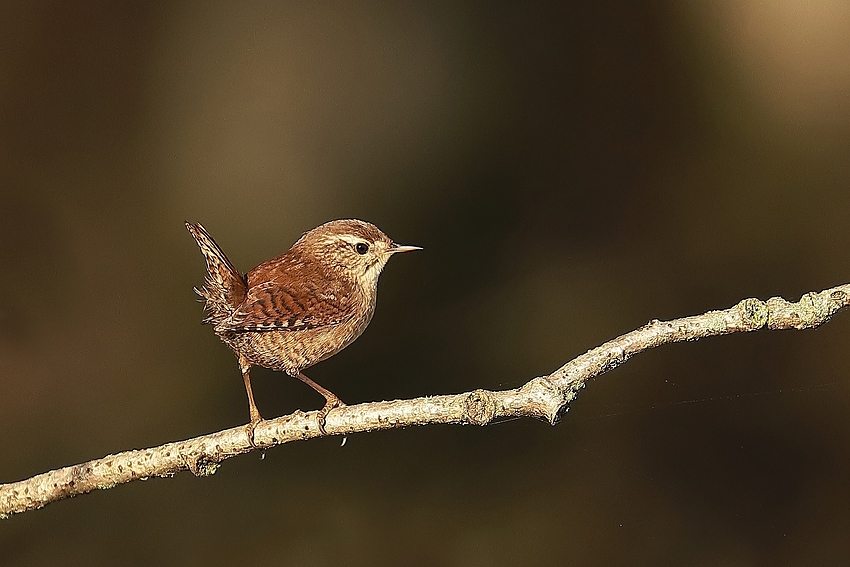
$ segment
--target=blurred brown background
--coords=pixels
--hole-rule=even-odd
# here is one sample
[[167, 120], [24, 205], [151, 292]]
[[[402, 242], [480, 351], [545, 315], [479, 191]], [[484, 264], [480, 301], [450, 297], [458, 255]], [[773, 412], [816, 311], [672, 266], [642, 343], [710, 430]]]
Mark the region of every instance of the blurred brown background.
[[[182, 221], [201, 220], [242, 271], [284, 251], [302, 232], [335, 217], [372, 220], [399, 242], [422, 245], [426, 251], [394, 260], [382, 278], [378, 310], [370, 329], [350, 348], [309, 373], [349, 403], [518, 385], [651, 318], [672, 318], [730, 306], [745, 297], [798, 296], [850, 280], [850, 190], [850, 4], [842, 1], [777, 2], [511, 3], [194, 2], [162, 6], [116, 2], [1, 4], [0, 16], [0, 482], [16, 480], [62, 465], [235, 426], [247, 420], [245, 392], [233, 356], [205, 326], [191, 287], [202, 282], [203, 260]], [[338, 438], [295, 444], [229, 461], [210, 479], [184, 474], [94, 493], [0, 522], [1, 565], [537, 565], [833, 565], [850, 556], [850, 427], [848, 390], [850, 317], [844, 312], [822, 329], [804, 332], [763, 332], [670, 346], [640, 356], [589, 385], [558, 427], [523, 420], [487, 427], [432, 427], [354, 436], [340, 449]], [[253, 377], [259, 406], [266, 417], [321, 407], [322, 399], [295, 379], [260, 369]]]

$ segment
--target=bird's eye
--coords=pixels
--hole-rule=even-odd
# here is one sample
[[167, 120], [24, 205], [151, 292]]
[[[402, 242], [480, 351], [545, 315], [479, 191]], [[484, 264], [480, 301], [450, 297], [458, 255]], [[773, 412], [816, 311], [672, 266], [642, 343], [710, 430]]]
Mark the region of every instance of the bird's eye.
[[355, 249], [357, 253], [361, 255], [365, 255], [368, 251], [370, 246], [366, 243], [362, 242], [356, 244]]

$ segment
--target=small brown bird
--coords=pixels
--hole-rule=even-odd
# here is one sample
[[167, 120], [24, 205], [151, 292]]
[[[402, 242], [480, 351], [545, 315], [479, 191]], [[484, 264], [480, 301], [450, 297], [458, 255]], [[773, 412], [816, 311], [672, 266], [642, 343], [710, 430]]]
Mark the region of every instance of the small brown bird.
[[206, 260], [207, 270], [204, 286], [195, 290], [205, 301], [206, 323], [212, 324], [216, 334], [236, 353], [248, 397], [250, 417], [249, 439], [253, 445], [253, 430], [262, 419], [254, 400], [250, 380], [250, 368], [255, 365], [285, 372], [311, 386], [325, 398], [326, 402], [318, 415], [319, 430], [324, 433], [325, 417], [333, 408], [344, 405], [338, 397], [303, 374], [303, 370], [339, 352], [362, 334], [374, 314], [378, 277], [392, 254], [422, 249], [415, 246], [398, 246], [375, 226], [364, 221], [348, 219], [331, 221], [305, 233], [285, 254], [260, 264], [244, 276], [240, 274], [201, 224], [186, 223], [187, 228], [197, 242]]

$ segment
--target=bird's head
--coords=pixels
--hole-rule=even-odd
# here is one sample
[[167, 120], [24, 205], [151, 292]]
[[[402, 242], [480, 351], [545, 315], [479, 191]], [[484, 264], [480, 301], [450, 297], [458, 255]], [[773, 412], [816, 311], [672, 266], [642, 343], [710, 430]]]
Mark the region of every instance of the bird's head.
[[333, 220], [305, 233], [292, 248], [298, 248], [302, 255], [306, 255], [365, 287], [375, 286], [381, 271], [391, 256], [397, 253], [420, 250], [420, 247], [399, 245], [394, 242], [372, 223], [354, 219]]

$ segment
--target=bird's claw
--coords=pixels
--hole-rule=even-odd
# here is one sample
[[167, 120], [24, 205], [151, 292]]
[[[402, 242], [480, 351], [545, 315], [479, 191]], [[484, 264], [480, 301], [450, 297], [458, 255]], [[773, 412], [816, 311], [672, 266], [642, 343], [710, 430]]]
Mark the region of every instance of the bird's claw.
[[258, 424], [264, 421], [261, 417], [257, 416], [257, 419], [252, 419], [246, 426], [246, 431], [249, 443], [253, 449], [260, 448], [256, 444], [254, 438], [255, 429]]
[[336, 408], [347, 405], [335, 396], [332, 398], [328, 398], [325, 405], [317, 412], [317, 422], [319, 430], [322, 435], [327, 435], [327, 432], [325, 428], [326, 418], [330, 411]]

